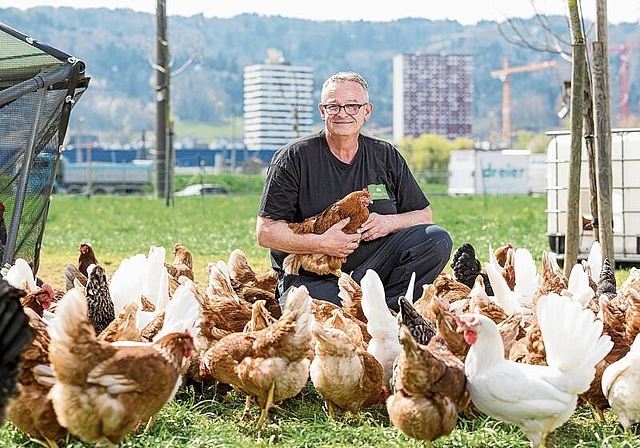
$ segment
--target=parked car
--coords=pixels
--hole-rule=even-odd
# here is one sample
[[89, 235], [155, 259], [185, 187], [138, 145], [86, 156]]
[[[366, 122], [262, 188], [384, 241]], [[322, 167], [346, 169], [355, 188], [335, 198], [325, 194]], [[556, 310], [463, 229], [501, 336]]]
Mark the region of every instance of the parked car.
[[181, 190], [176, 192], [173, 196], [195, 196], [212, 195], [229, 194], [229, 190], [225, 186], [214, 184], [194, 184], [188, 186]]

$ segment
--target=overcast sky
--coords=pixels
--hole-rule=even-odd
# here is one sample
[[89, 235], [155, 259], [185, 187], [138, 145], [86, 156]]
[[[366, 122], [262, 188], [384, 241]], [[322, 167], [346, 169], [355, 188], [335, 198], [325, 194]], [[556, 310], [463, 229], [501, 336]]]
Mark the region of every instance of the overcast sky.
[[[228, 18], [243, 13], [256, 13], [264, 15], [277, 15], [316, 20], [349, 20], [386, 21], [409, 17], [423, 18], [435, 20], [447, 19], [456, 20], [465, 25], [475, 24], [480, 20], [502, 21], [510, 17], [531, 17], [537, 11], [547, 14], [566, 14], [568, 0], [408, 0], [366, 1], [324, 0], [320, 1], [268, 0], [231, 0], [222, 2], [213, 0], [166, 0], [167, 15], [189, 16], [202, 13], [206, 17]], [[43, 5], [56, 6], [71, 6], [77, 8], [107, 7], [111, 9], [118, 8], [127, 8], [154, 14], [157, 0], [58, 0], [3, 0], [1, 7], [16, 7], [22, 9]], [[616, 23], [627, 22], [640, 23], [640, 3], [636, 0], [607, 0], [607, 13], [609, 22]], [[585, 18], [595, 19], [596, 0], [578, 0]]]

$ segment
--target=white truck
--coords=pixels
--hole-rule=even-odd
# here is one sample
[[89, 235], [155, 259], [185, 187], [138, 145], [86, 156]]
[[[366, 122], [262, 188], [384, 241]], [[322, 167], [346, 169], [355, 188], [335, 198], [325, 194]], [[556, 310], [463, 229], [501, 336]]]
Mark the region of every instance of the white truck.
[[57, 168], [55, 187], [55, 192], [73, 194], [88, 193], [89, 184], [91, 188], [91, 194], [145, 194], [153, 182], [154, 168], [153, 161], [147, 160], [135, 160], [130, 163], [93, 162], [89, 164], [85, 162], [75, 163], [70, 162], [67, 158], [61, 157]]
[[[612, 195], [611, 200], [613, 216], [613, 237], [615, 258], [616, 262], [640, 263], [640, 129], [613, 129], [612, 134], [611, 156], [612, 162]], [[552, 137], [547, 149], [547, 232], [551, 251], [557, 253], [559, 258], [563, 258], [565, 249], [565, 238], [567, 222], [568, 179], [571, 138], [569, 131], [547, 132]], [[569, 205], [580, 209], [581, 223], [578, 259], [586, 259], [594, 240], [594, 232], [590, 224], [593, 218], [590, 208], [589, 176], [586, 149], [583, 143], [580, 183], [579, 203]]]

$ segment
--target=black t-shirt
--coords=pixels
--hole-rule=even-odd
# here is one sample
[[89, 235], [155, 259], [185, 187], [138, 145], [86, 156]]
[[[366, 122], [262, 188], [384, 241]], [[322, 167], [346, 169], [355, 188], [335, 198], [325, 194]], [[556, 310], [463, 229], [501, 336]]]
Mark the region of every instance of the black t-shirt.
[[[350, 165], [341, 161], [330, 151], [323, 130], [315, 134], [295, 140], [276, 152], [269, 166], [258, 215], [272, 219], [299, 222], [321, 212], [334, 202], [354, 191], [369, 188], [374, 203], [369, 206], [369, 211], [381, 214], [393, 214], [422, 209], [429, 205], [429, 201], [418, 185], [407, 164], [397, 149], [388, 142], [360, 134], [358, 141], [358, 152]], [[362, 262], [382, 243], [383, 238], [369, 242], [362, 242], [359, 248], [350, 255], [342, 270], [348, 272]], [[281, 269], [286, 252], [271, 250], [272, 265], [277, 270]]]

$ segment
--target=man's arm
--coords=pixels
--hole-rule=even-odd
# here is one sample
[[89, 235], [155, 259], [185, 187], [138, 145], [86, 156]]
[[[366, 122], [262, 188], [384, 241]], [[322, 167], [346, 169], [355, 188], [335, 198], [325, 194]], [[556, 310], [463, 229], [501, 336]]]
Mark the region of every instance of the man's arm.
[[359, 234], [346, 234], [342, 230], [350, 220], [348, 218], [340, 221], [327, 230], [324, 234], [296, 234], [284, 220], [274, 220], [269, 218], [257, 216], [256, 231], [258, 243], [261, 247], [279, 250], [288, 253], [301, 254], [320, 253], [332, 256], [344, 257], [349, 255], [356, 249], [361, 238]]

